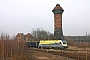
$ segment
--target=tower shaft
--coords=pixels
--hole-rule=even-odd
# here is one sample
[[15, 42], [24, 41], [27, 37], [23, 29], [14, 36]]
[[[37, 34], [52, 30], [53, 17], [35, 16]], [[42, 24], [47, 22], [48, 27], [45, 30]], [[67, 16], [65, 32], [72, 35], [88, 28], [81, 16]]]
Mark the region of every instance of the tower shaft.
[[58, 28], [62, 29], [62, 15], [60, 14], [54, 14], [54, 28]]

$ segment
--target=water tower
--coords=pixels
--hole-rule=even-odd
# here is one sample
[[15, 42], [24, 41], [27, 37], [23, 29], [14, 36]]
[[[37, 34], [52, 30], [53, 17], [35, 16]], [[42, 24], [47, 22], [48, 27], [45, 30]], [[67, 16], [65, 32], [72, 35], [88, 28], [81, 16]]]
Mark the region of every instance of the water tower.
[[64, 10], [63, 9], [60, 5], [61, 4], [56, 4], [56, 5], [52, 11], [54, 14], [54, 39], [63, 40], [63, 36], [62, 25], [62, 14]]

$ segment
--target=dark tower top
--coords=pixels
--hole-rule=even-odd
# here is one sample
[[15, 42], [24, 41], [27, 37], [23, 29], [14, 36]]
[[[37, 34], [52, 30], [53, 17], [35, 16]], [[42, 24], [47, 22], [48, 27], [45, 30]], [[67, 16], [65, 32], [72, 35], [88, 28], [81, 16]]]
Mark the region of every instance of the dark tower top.
[[64, 10], [63, 9], [59, 4], [57, 4], [52, 11], [54, 14], [62, 14]]

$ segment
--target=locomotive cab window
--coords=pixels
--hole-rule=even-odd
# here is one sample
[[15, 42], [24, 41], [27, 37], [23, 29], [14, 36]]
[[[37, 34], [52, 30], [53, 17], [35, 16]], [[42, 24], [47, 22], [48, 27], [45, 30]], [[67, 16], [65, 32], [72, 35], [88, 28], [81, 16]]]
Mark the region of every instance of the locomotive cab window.
[[60, 42], [59, 42], [60, 44], [62, 43]]
[[63, 40], [63, 44], [66, 44], [65, 40], [64, 42]]

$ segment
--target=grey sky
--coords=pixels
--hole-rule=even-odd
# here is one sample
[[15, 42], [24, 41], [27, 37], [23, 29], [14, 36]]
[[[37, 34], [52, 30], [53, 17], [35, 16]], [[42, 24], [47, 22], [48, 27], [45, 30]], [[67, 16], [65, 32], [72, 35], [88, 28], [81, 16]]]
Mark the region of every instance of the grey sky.
[[61, 5], [64, 10], [64, 12], [62, 16], [64, 17], [62, 17], [63, 23], [63, 31], [64, 35], [85, 35], [86, 30], [87, 31], [89, 35], [90, 33], [90, 29], [89, 24], [90, 26], [89, 22], [90, 24], [90, 0], [0, 0], [0, 30], [3, 31], [4, 31], [10, 34], [15, 34], [13, 33], [17, 34], [18, 32], [27, 33], [29, 31], [30, 33], [32, 29], [41, 28], [42, 26], [42, 29], [49, 31], [53, 33], [54, 31], [54, 14], [52, 13], [52, 9], [54, 8], [57, 3]]

